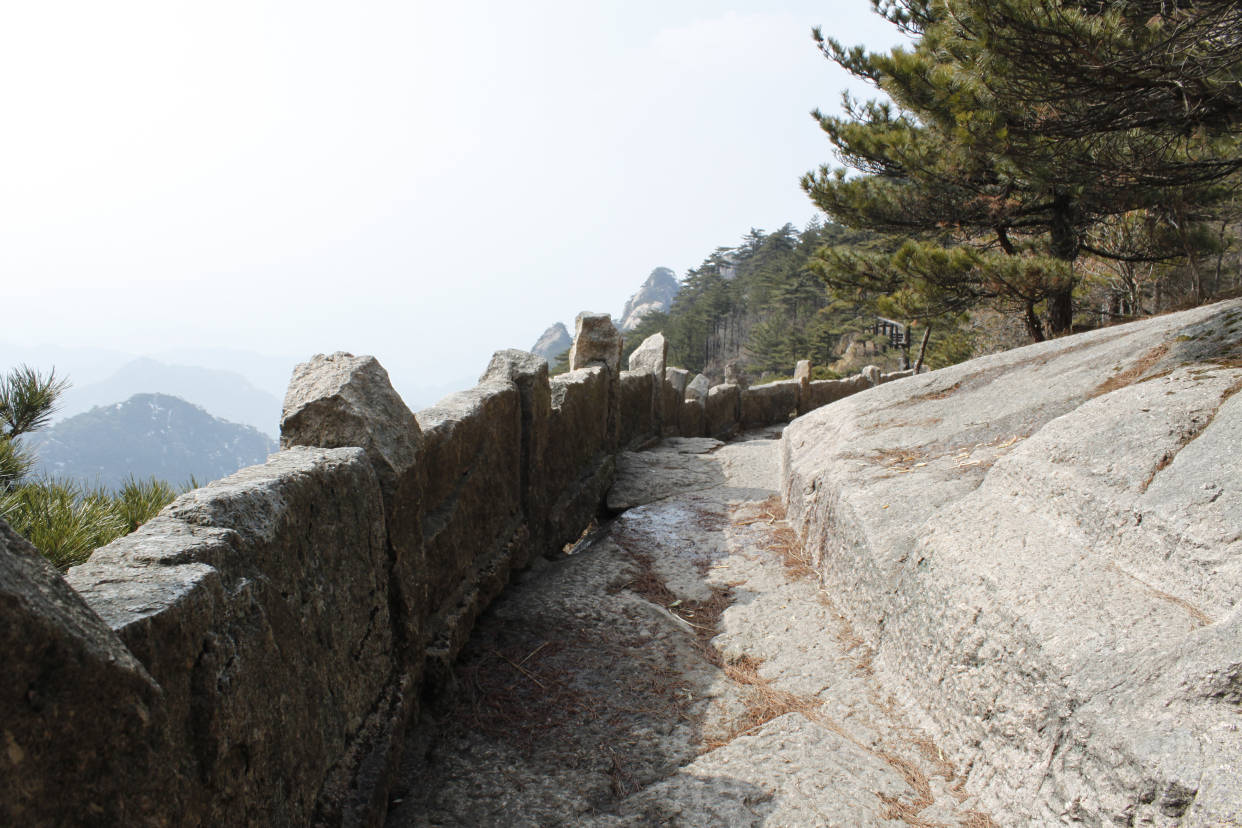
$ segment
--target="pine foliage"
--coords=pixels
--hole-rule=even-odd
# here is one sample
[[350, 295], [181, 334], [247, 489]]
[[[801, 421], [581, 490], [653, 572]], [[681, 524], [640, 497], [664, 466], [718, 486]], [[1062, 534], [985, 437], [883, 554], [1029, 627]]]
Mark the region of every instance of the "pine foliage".
[[[650, 314], [626, 335], [626, 356], [649, 335], [662, 331], [668, 342], [670, 363], [720, 379], [726, 364], [736, 360], [744, 372], [756, 380], [791, 376], [797, 360], [808, 359], [817, 367], [817, 377], [835, 376], [829, 367], [836, 364], [848, 371], [859, 366], [841, 364], [849, 344], [857, 341], [871, 361], [897, 368], [899, 355], [871, 345], [870, 329], [877, 309], [887, 305], [866, 302], [862, 293], [834, 296], [825, 289], [823, 257], [861, 255], [894, 247], [894, 243], [874, 233], [854, 231], [835, 224], [816, 221], [800, 231], [790, 223], [771, 233], [752, 228], [735, 247], [719, 247], [698, 266], [687, 273], [668, 313]], [[930, 364], [945, 364], [939, 345], [954, 326], [943, 324], [935, 341]]]
[[0, 377], [0, 516], [61, 570], [85, 561], [93, 550], [133, 531], [152, 518], [178, 494], [168, 483], [154, 479], [140, 480], [130, 477], [115, 493], [100, 487], [88, 487], [69, 479], [29, 479], [35, 458], [20, 445], [21, 436], [45, 427], [54, 415], [59, 397], [68, 388], [68, 381], [56, 377], [54, 369], [45, 376], [24, 364]]
[[[910, 318], [934, 319], [984, 305], [1021, 316], [1032, 340], [1071, 330], [1075, 295], [1098, 262], [1192, 267], [1221, 250], [1221, 238], [1207, 224], [1227, 217], [1242, 160], [1238, 142], [1242, 70], [1242, 16], [1236, 4], [1187, 0], [1178, 3], [1117, 1], [1082, 4], [1050, 0], [873, 0], [874, 9], [911, 37], [909, 45], [878, 54], [814, 34], [826, 57], [878, 88], [889, 100], [847, 101], [844, 116], [814, 115], [834, 147], [840, 166], [824, 166], [803, 177], [803, 188], [831, 218], [848, 226], [905, 238], [895, 252], [825, 256], [828, 282], [838, 291], [858, 290], [869, 299], [884, 296]], [[1203, 279], [1195, 279], [1195, 299], [1204, 299]], [[1143, 232], [1116, 233], [1119, 223]]]

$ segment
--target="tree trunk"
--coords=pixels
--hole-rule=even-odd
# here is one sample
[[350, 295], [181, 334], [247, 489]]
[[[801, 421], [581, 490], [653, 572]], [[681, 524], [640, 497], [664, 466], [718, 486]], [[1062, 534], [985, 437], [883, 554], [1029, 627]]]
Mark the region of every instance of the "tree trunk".
[[[1052, 218], [1050, 224], [1050, 252], [1056, 258], [1066, 262], [1071, 268], [1079, 252], [1080, 242], [1075, 221], [1077, 206], [1068, 195], [1059, 193], [1054, 197]], [[1071, 332], [1073, 315], [1072, 298], [1073, 287], [1072, 279], [1070, 284], [1050, 290], [1046, 298], [1048, 309], [1047, 313], [1048, 333], [1053, 337]]]
[[1034, 342], [1040, 342], [1046, 339], [1043, 326], [1034, 308], [1034, 303], [1028, 301], [1025, 306], [1024, 315], [1024, 320], [1028, 334]]
[[1048, 309], [1047, 314], [1049, 332], [1053, 337], [1071, 332], [1073, 318], [1072, 287], [1050, 293], [1047, 298]]

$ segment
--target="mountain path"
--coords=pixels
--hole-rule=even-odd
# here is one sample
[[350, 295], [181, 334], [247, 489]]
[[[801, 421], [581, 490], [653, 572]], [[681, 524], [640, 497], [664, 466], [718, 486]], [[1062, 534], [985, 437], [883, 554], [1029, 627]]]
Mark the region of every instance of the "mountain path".
[[621, 456], [615, 492], [632, 507], [587, 537], [566, 558], [540, 562], [520, 575], [482, 618], [455, 667], [453, 686], [429, 704], [408, 737], [399, 781], [390, 794], [389, 828], [421, 826], [994, 826], [963, 791], [962, 773], [885, 690], [871, 669], [870, 650], [834, 608], [830, 587], [821, 589], [777, 498], [780, 429], [767, 429], [726, 444], [704, 439], [668, 439], [650, 450]]

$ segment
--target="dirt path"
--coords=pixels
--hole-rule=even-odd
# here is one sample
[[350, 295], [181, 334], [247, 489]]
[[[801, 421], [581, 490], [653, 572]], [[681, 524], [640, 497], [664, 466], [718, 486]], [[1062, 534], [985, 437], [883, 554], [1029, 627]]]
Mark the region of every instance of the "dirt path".
[[725, 445], [709, 440], [671, 440], [648, 452], [624, 456], [613, 500], [632, 507], [561, 560], [539, 564], [523, 575], [485, 615], [457, 665], [453, 690], [431, 705], [408, 740], [401, 780], [393, 791], [388, 826], [747, 826], [994, 825], [960, 792], [958, 770], [918, 731], [871, 674], [868, 645], [856, 638], [801, 556], [776, 496], [779, 432], [768, 430]]

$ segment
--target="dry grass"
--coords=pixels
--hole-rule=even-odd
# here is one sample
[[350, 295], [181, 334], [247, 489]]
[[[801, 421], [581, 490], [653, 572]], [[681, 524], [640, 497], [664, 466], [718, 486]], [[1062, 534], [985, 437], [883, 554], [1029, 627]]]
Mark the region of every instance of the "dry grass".
[[915, 793], [915, 798], [908, 802], [899, 797], [894, 797], [877, 792], [877, 797], [885, 804], [880, 816], [885, 819], [898, 819], [909, 825], [930, 828], [940, 828], [944, 824], [924, 819], [918, 815], [935, 801], [931, 789], [928, 777], [913, 763], [892, 753], [884, 751], [875, 751], [876, 755], [900, 773], [908, 785]]
[[1141, 486], [1140, 491], [1146, 492], [1157, 475], [1171, 464], [1179, 452], [1200, 436], [1213, 422], [1219, 411], [1230, 398], [1242, 389], [1242, 379], [1227, 387], [1216, 406], [1202, 422], [1194, 419], [1180, 436], [1177, 446], [1163, 454]]
[[719, 618], [732, 602], [733, 592], [730, 586], [711, 586], [711, 598], [704, 600], [688, 600], [678, 599], [656, 572], [652, 556], [623, 546], [636, 565], [637, 572], [631, 579], [615, 586], [612, 591], [627, 589], [652, 603], [662, 607], [694, 628], [697, 646], [711, 661], [719, 667], [719, 658], [713, 656], [715, 650], [709, 642], [716, 635]]
[[[760, 661], [747, 655], [727, 663], [712, 641], [718, 630], [720, 617], [733, 601], [732, 587], [712, 586], [712, 598], [701, 601], [679, 600], [656, 573], [651, 555], [636, 550], [632, 544], [624, 547], [637, 568], [636, 575], [619, 586], [633, 592], [675, 614], [693, 628], [698, 650], [708, 662], [722, 670], [731, 681], [745, 688], [745, 708], [721, 736], [704, 736], [702, 751], [706, 753], [720, 747], [778, 717], [794, 711], [811, 717], [821, 704], [818, 700], [778, 689], [759, 675]], [[789, 568], [813, 575], [813, 571], [797, 559], [797, 537], [786, 525], [774, 526], [785, 517], [778, 500], [774, 498], [761, 505], [760, 515], [737, 522], [738, 526], [768, 523], [774, 527], [772, 546]]]
[[926, 428], [937, 425], [943, 421], [941, 417], [929, 417], [917, 420], [899, 419], [889, 419], [865, 426], [867, 431], [877, 431], [892, 428], [901, 428], [905, 427], [914, 428]]
[[1213, 623], [1213, 619], [1199, 608], [1188, 601], [1157, 588], [1119, 566], [1114, 562], [1106, 562], [1107, 568], [1135, 582], [1147, 593], [1153, 597], [1170, 603], [1182, 609], [1195, 621], [1198, 626], [1206, 626]]
[[762, 662], [746, 655], [723, 665], [724, 672], [730, 680], [744, 687], [746, 694], [744, 711], [728, 725], [723, 735], [704, 738], [702, 752], [706, 753], [728, 744], [737, 738], [753, 731], [770, 721], [789, 713], [800, 713], [813, 721], [824, 723], [816, 712], [823, 703], [813, 697], [791, 693], [774, 687], [770, 680], [761, 677], [758, 672]]
[[[652, 558], [630, 546], [627, 550], [639, 569], [625, 587], [670, 610], [694, 627], [699, 649], [708, 661], [724, 671], [727, 678], [743, 690], [743, 709], [717, 735], [703, 736], [702, 754], [722, 747], [788, 713], [799, 713], [887, 763], [903, 777], [913, 796], [895, 797], [876, 792], [883, 804], [881, 816], [921, 828], [931, 828], [944, 824], [920, 816], [935, 801], [930, 780], [922, 765], [954, 786], [951, 791], [959, 802], [966, 798], [961, 788], [966, 779], [958, 777], [955, 766], [929, 738], [907, 732], [893, 698], [873, 700], [894, 724], [901, 741], [911, 745], [923, 761], [903, 757], [891, 749], [880, 749], [865, 743], [822, 714], [821, 700], [779, 689], [760, 675], [761, 661], [747, 654], [726, 663], [712, 643], [720, 616], [732, 601], [732, 589], [717, 589], [709, 602], [679, 602], [654, 570]], [[748, 508], [746, 516], [732, 519], [735, 526], [756, 526], [765, 530], [754, 542], [780, 560], [791, 578], [818, 578], [798, 535], [785, 523], [786, 511], [777, 496]], [[873, 651], [856, 632], [848, 620], [821, 591], [819, 599], [835, 617], [835, 636], [860, 673], [873, 680]], [[989, 815], [972, 809], [962, 814], [960, 824], [969, 828], [998, 828]], [[1005, 449], [1020, 438], [1010, 438]]]
[[933, 766], [935, 774], [952, 783], [957, 779], [957, 771], [955, 765], [945, 757], [943, 753], [933, 741], [924, 736], [913, 736], [909, 740], [928, 763]]
[[797, 534], [785, 521], [786, 511], [778, 496], [775, 495], [758, 504], [758, 513], [750, 517], [734, 520], [735, 525], [744, 526], [762, 524], [768, 527], [768, 531], [762, 541], [763, 549], [777, 556], [782, 562], [789, 574], [796, 578], [818, 579], [818, 575], [813, 566], [811, 558]]
[[1158, 363], [1165, 357], [1169, 349], [1168, 344], [1161, 344], [1151, 349], [1140, 357], [1135, 363], [1106, 380], [1098, 386], [1088, 395], [1090, 399], [1130, 385], [1139, 380]]
[[870, 459], [876, 460], [880, 464], [890, 468], [897, 467], [909, 467], [918, 462], [927, 459], [927, 453], [916, 449], [900, 448], [876, 450]]
[[[871, 648], [855, 631], [847, 618], [829, 599], [826, 594], [821, 592], [818, 597], [819, 602], [831, 612], [836, 623], [834, 636], [841, 645], [845, 654], [851, 656], [857, 670], [869, 676], [874, 676], [873, 664], [874, 652]], [[877, 701], [877, 706], [885, 707]]]

